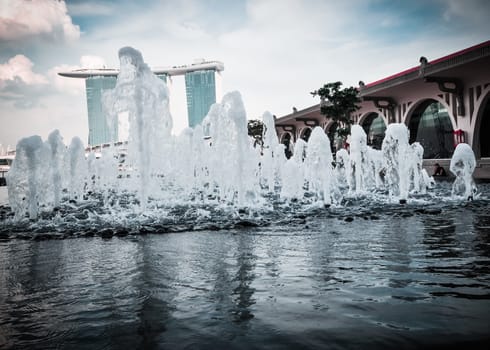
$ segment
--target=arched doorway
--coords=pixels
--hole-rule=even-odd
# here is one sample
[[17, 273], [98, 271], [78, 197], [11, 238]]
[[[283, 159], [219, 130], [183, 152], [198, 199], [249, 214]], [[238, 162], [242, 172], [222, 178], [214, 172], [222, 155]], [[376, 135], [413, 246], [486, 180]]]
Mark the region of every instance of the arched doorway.
[[310, 135], [311, 137], [311, 132], [312, 132], [311, 128], [307, 127], [306, 128], [302, 130], [300, 137], [302, 139], [306, 142], [308, 142]]
[[418, 142], [424, 147], [424, 159], [450, 158], [454, 152], [453, 129], [447, 108], [439, 102], [432, 99], [430, 99], [421, 103], [413, 112], [409, 122], [410, 138], [410, 143]]
[[490, 139], [488, 135], [490, 135], [490, 94], [486, 99], [484, 107], [482, 107], [481, 122], [479, 130], [480, 150], [480, 157], [490, 157]]
[[288, 160], [292, 155], [293, 154], [292, 149], [292, 143], [291, 141], [292, 137], [290, 133], [288, 132], [282, 135], [281, 142], [285, 147], [284, 148], [285, 155]]
[[385, 137], [386, 125], [381, 115], [373, 112], [368, 115], [363, 121], [362, 126], [367, 136], [367, 144], [375, 149], [380, 149], [384, 138]]

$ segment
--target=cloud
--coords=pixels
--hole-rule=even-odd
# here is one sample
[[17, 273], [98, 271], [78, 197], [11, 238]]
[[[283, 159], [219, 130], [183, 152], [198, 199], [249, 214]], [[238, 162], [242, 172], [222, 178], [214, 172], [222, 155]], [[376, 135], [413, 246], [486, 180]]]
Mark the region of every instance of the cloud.
[[33, 65], [30, 59], [23, 55], [16, 55], [3, 64], [0, 64], [0, 99], [12, 103], [17, 107], [23, 109], [30, 109], [42, 104], [41, 99], [46, 96], [55, 94], [79, 96], [83, 95], [85, 88], [84, 79], [73, 79], [59, 76], [58, 72], [69, 71], [84, 68], [101, 68], [105, 66], [105, 62], [103, 58], [97, 56], [85, 55], [80, 58], [80, 65], [68, 65], [64, 64], [56, 66], [50, 69], [44, 74], [35, 73], [32, 69]]
[[40, 0], [33, 1], [23, 0], [3, 0], [2, 7], [2, 14], [0, 18], [0, 41], [15, 41], [29, 39], [40, 36], [57, 40], [70, 41], [77, 40], [80, 36], [80, 30], [79, 26], [73, 24], [71, 18], [68, 14], [66, 5], [64, 1]]
[[247, 107], [249, 118], [257, 118], [267, 109], [279, 116], [290, 112], [293, 105], [299, 108], [310, 106], [317, 102], [309, 93], [325, 82], [339, 80], [346, 81], [346, 75], [350, 73], [343, 69], [351, 59], [343, 54], [363, 49], [362, 32], [355, 29], [362, 26], [357, 16], [352, 16], [352, 9], [341, 2], [308, 1], [306, 7], [304, 1], [296, 0], [274, 1], [258, 1], [254, 0], [247, 3], [247, 20], [241, 28], [221, 34], [218, 38], [224, 56], [217, 58], [224, 60], [226, 69], [224, 73], [224, 83], [226, 90], [237, 89], [241, 91]]
[[[87, 127], [86, 103], [83, 79], [64, 78], [57, 75], [58, 71], [89, 67], [94, 68], [106, 64], [99, 57], [83, 58], [78, 64], [77, 59], [88, 51], [104, 58], [110, 68], [118, 68], [117, 52], [119, 48], [128, 45], [139, 49], [150, 66], [164, 66], [186, 64], [198, 57], [223, 61], [225, 65], [223, 76], [223, 92], [239, 90], [242, 94], [249, 118], [257, 118], [266, 109], [279, 116], [290, 112], [293, 105], [300, 109], [319, 102], [308, 93], [326, 82], [340, 80], [346, 86], [355, 85], [360, 79], [368, 83], [417, 65], [421, 55], [434, 59], [488, 39], [490, 2], [483, 0], [440, 0], [403, 2], [386, 0], [353, 0], [345, 1], [323, 0], [252, 0], [232, 1], [218, 0], [202, 1], [198, 0], [170, 1], [148, 0], [137, 2], [127, 0], [109, 1], [82, 0], [64, 3], [53, 1], [50, 6], [69, 8], [61, 13], [71, 22], [71, 15], [85, 31], [75, 45], [46, 45], [47, 41], [38, 41], [46, 36], [66, 39], [62, 27], [48, 33], [31, 30], [31, 42], [23, 39], [25, 51], [19, 50], [18, 45], [8, 52], [0, 34], [0, 63], [20, 52], [30, 57], [37, 67], [42, 67], [42, 75], [50, 84], [27, 85], [20, 77], [17, 81], [9, 81], [9, 90], [2, 90], [4, 96], [0, 103], [0, 117], [6, 116], [5, 104], [10, 114], [31, 120], [42, 116], [60, 130], [69, 129], [75, 124], [82, 133]], [[173, 77], [171, 104], [175, 125], [186, 124], [185, 86], [183, 77]], [[16, 111], [9, 97], [22, 93], [21, 87], [25, 88], [24, 96], [44, 94], [38, 100], [38, 106]], [[34, 124], [19, 123], [18, 128], [34, 130]], [[11, 10], [17, 2], [0, 0]], [[76, 120], [63, 118], [64, 113], [71, 113]], [[11, 135], [0, 130], [0, 140]], [[0, 16], [14, 20], [10, 12]], [[17, 19], [30, 29], [34, 25]], [[23, 7], [28, 2], [18, 0]], [[40, 0], [29, 3], [49, 3]], [[33, 133], [25, 130], [22, 135]]]
[[71, 65], [62, 64], [54, 67], [48, 70], [47, 75], [53, 87], [55, 88], [57, 92], [63, 93], [63, 95], [69, 94], [70, 95], [80, 96], [84, 91], [84, 79], [77, 79], [62, 77], [57, 73], [64, 72], [68, 72], [73, 70], [80, 69], [80, 67]]
[[23, 101], [18, 101], [17, 105], [10, 103], [2, 103], [2, 111], [0, 114], [0, 124], [6, 127], [0, 128], [0, 143], [4, 145], [11, 145], [13, 148], [21, 138], [32, 135], [39, 135], [45, 140], [50, 132], [58, 128], [67, 144], [71, 138], [78, 135], [85, 139], [88, 133], [87, 112], [85, 99], [75, 96], [66, 95], [61, 98], [57, 95], [51, 94], [42, 98], [42, 102], [27, 108], [20, 108]]
[[31, 108], [39, 103], [39, 97], [45, 94], [51, 89], [48, 83], [48, 79], [44, 76], [32, 71], [33, 64], [29, 59], [23, 55], [16, 55], [3, 64], [0, 64], [0, 100], [12, 101], [15, 106], [22, 109]]
[[60, 76], [58, 73], [62, 72], [66, 72], [83, 68], [93, 69], [102, 68], [106, 66], [104, 59], [102, 57], [90, 55], [85, 55], [80, 58], [80, 65], [68, 65], [64, 64], [56, 66], [47, 71], [47, 75], [51, 84], [55, 87], [57, 91], [66, 94], [80, 96], [84, 95], [85, 88], [84, 79], [69, 78]]
[[479, 25], [484, 24], [488, 29], [488, 17], [490, 13], [490, 3], [486, 0], [467, 0], [463, 1], [457, 0], [439, 0], [441, 6], [444, 10], [443, 17], [448, 22], [459, 20]]
[[82, 17], [83, 16], [109, 16], [114, 14], [117, 8], [113, 4], [103, 3], [92, 1], [87, 2], [79, 3], [69, 3], [67, 4], [70, 15]]
[[54, 129], [60, 129], [67, 140], [76, 135], [83, 136], [87, 134], [85, 88], [84, 79], [73, 79], [61, 77], [57, 73], [61, 71], [68, 71], [85, 67], [93, 67], [105, 63], [99, 56], [85, 56], [80, 59], [80, 65], [58, 65], [48, 70], [43, 74], [33, 71], [34, 65], [30, 59], [23, 55], [17, 55], [0, 65], [0, 124], [9, 126], [0, 129], [0, 143], [14, 145], [21, 138], [29, 135], [38, 134], [45, 137]]
[[89, 55], [85, 55], [81, 57], [80, 62], [80, 68], [96, 69], [101, 68], [105, 68], [106, 64], [104, 58], [97, 56]]
[[33, 72], [32, 70], [33, 64], [30, 59], [23, 55], [16, 55], [10, 59], [4, 64], [0, 64], [0, 82], [3, 81], [15, 80], [16, 78], [28, 85], [39, 84], [45, 84], [49, 81], [42, 75]]

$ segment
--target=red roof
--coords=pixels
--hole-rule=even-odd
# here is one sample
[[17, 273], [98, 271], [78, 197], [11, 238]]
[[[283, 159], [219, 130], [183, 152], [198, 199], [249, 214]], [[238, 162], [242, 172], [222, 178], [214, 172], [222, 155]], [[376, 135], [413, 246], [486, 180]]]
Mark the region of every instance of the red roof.
[[[429, 65], [438, 63], [446, 61], [455, 57], [460, 56], [468, 52], [490, 45], [490, 40], [470, 47], [456, 52], [440, 58], [433, 60], [428, 63]], [[393, 79], [413, 72], [418, 70], [420, 66], [416, 66], [395, 74], [379, 80], [366, 84], [366, 87], [371, 87], [376, 85]]]

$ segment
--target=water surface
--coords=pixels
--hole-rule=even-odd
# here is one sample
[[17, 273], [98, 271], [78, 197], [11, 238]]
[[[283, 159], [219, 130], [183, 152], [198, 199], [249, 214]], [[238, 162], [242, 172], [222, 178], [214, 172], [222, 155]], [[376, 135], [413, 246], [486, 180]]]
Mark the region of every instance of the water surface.
[[0, 242], [0, 348], [69, 349], [152, 348], [295, 349], [320, 348], [339, 349], [447, 347], [487, 348], [490, 331], [490, 214], [486, 200], [435, 210], [388, 211], [374, 215], [332, 216], [328, 209], [287, 222], [278, 222], [265, 226], [159, 234], [131, 235], [106, 239], [97, 236], [59, 240], [34, 240], [6, 239]]

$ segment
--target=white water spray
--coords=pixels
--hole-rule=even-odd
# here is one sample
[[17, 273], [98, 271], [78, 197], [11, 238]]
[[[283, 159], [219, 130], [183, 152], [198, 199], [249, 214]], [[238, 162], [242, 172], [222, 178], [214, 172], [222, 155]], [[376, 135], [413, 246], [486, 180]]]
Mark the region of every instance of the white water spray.
[[469, 145], [465, 143], [461, 143], [457, 145], [450, 163], [450, 170], [456, 177], [452, 187], [452, 196], [459, 196], [468, 199], [473, 199], [473, 197], [476, 192], [476, 187], [472, 176], [476, 166], [476, 160], [473, 151]]
[[152, 181], [152, 174], [165, 172], [161, 165], [165, 162], [159, 154], [163, 152], [165, 147], [164, 143], [170, 136], [172, 125], [172, 118], [169, 111], [168, 98], [168, 90], [164, 82], [156, 77], [144, 61], [140, 52], [130, 47], [124, 47], [119, 50], [120, 70], [114, 90], [105, 94], [105, 107], [109, 115], [108, 125], [113, 125], [114, 121], [120, 114], [127, 113], [129, 120], [128, 163], [138, 175], [140, 180], [139, 192], [139, 199], [143, 210], [145, 209], [150, 191], [154, 189], [154, 185]]
[[402, 202], [406, 201], [408, 196], [409, 182], [409, 176], [408, 172], [409, 166], [409, 144], [408, 140], [409, 134], [408, 130], [405, 124], [398, 123], [388, 124], [385, 134], [385, 137], [382, 143], [382, 149], [384, 161], [386, 185], [387, 185], [390, 196], [397, 198]]
[[331, 151], [329, 138], [321, 127], [315, 127], [312, 132], [308, 142], [308, 146], [306, 150], [306, 156], [305, 160], [306, 170], [306, 176], [309, 186], [309, 191], [314, 193], [318, 200], [323, 200], [325, 205], [330, 205], [332, 202], [334, 179], [333, 174], [333, 157]]
[[[8, 177], [9, 202], [17, 220], [33, 219], [60, 206], [75, 208], [88, 205], [97, 206], [97, 210], [89, 215], [96, 220], [121, 220], [127, 222], [162, 217], [165, 209], [176, 206], [210, 206], [222, 208], [272, 208], [279, 199], [286, 205], [320, 203], [327, 205], [341, 203], [343, 197], [382, 194], [387, 188], [391, 199], [406, 201], [412, 193], [423, 194], [430, 184], [430, 178], [422, 168], [423, 149], [417, 142], [409, 147], [407, 127], [403, 124], [389, 124], [380, 152], [366, 145], [366, 135], [359, 125], [352, 126], [350, 155], [345, 149], [336, 152], [335, 169], [329, 138], [320, 126], [312, 131], [309, 141], [297, 140], [292, 158], [286, 161], [283, 145], [278, 142], [272, 115], [267, 112], [262, 116], [265, 125], [263, 153], [248, 136], [246, 112], [240, 93], [236, 91], [226, 94], [220, 102], [212, 105], [201, 126], [185, 130], [177, 137], [171, 135], [172, 120], [168, 107], [168, 92], [165, 83], [152, 74], [139, 52], [131, 48], [122, 48], [119, 53], [121, 68], [115, 89], [104, 95], [109, 125], [123, 114], [129, 118], [129, 139], [127, 144], [103, 148], [96, 153], [89, 151], [88, 156], [80, 139], [75, 137], [68, 148], [63, 145], [61, 135], [56, 131], [50, 134], [46, 143], [38, 136], [22, 139], [17, 146], [17, 155]], [[453, 189], [453, 195], [469, 197], [476, 191], [471, 176], [475, 166], [474, 156], [468, 146], [461, 145], [456, 149], [450, 169], [457, 176]]]

